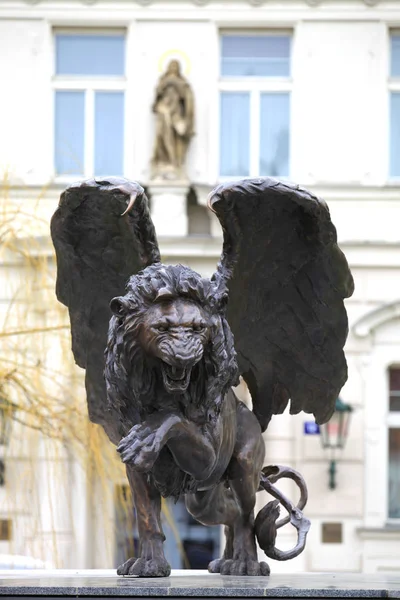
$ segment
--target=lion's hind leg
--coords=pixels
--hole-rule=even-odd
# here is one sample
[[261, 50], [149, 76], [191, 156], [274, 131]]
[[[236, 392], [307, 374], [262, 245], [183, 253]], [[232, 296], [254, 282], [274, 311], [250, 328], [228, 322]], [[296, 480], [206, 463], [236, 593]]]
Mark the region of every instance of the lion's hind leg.
[[218, 559], [211, 562], [208, 568], [210, 572], [219, 572], [219, 565], [223, 560], [227, 560], [233, 558], [233, 523], [239, 516], [239, 507], [231, 491], [225, 483], [221, 483], [215, 487], [206, 491], [202, 491], [192, 494], [187, 494], [185, 498], [187, 510], [195, 519], [204, 525], [210, 526], [217, 525], [225, 525], [226, 544], [222, 559]]
[[238, 516], [230, 527], [232, 540], [232, 558], [222, 562], [220, 566], [220, 573], [226, 575], [269, 575], [270, 570], [266, 562], [258, 562], [257, 550], [254, 525], [254, 511], [256, 499], [256, 493], [259, 487], [261, 471], [265, 454], [265, 447], [260, 426], [254, 414], [243, 404], [239, 402], [237, 412], [238, 422], [237, 437], [233, 456], [228, 469], [228, 475], [229, 487], [238, 507]]
[[242, 523], [243, 517], [239, 504], [232, 490], [224, 482], [210, 490], [186, 495], [186, 506], [191, 515], [202, 524], [210, 526], [220, 524], [225, 525], [225, 533], [226, 541], [225, 548], [222, 558], [214, 560], [209, 564], [208, 569], [211, 573], [220, 573], [224, 575], [269, 575], [269, 568], [266, 563], [258, 563], [254, 535], [253, 524], [249, 535], [246, 540], [246, 547], [240, 548], [240, 543], [244, 542], [242, 531], [243, 529]]
[[223, 557], [210, 563], [209, 568], [211, 572], [227, 575], [269, 575], [270, 570], [266, 563], [258, 561], [254, 524], [254, 509], [265, 453], [265, 448], [260, 426], [254, 415], [243, 403], [237, 402], [237, 430], [236, 441], [232, 458], [226, 473], [227, 479], [212, 489], [186, 495], [186, 505], [188, 510], [194, 518], [206, 525], [213, 525], [220, 524], [225, 525], [226, 545]]
[[[211, 562], [209, 569], [213, 572], [218, 572], [224, 575], [245, 575], [250, 576], [269, 575], [270, 570], [267, 563], [258, 561], [254, 524], [254, 511], [256, 496], [259, 485], [261, 471], [264, 459], [265, 447], [259, 423], [253, 413], [242, 403], [238, 403], [237, 411], [238, 421], [237, 437], [233, 456], [227, 472], [228, 478], [228, 489], [217, 498], [222, 506], [229, 496], [229, 501], [225, 509], [224, 520], [218, 521], [226, 525], [225, 532], [227, 540], [226, 552], [221, 560]], [[220, 512], [224, 512], [224, 508], [219, 508]]]

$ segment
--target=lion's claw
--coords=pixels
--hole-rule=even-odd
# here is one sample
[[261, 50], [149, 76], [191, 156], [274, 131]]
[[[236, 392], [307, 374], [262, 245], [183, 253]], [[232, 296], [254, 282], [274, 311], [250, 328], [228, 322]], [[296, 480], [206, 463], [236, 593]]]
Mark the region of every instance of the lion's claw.
[[169, 577], [171, 570], [170, 566], [165, 559], [159, 558], [148, 559], [142, 558], [131, 558], [117, 569], [117, 574], [125, 576], [150, 577]]
[[134, 426], [126, 437], [122, 439], [117, 448], [123, 462], [131, 464], [141, 471], [146, 472], [152, 468], [160, 452], [162, 439], [160, 439], [159, 430], [153, 431], [145, 424], [139, 424]]
[[243, 560], [225, 559], [219, 559], [211, 562], [208, 567], [209, 572], [214, 573], [219, 573], [222, 575], [233, 575], [256, 576], [268, 576], [270, 573], [270, 569], [267, 563], [248, 559]]

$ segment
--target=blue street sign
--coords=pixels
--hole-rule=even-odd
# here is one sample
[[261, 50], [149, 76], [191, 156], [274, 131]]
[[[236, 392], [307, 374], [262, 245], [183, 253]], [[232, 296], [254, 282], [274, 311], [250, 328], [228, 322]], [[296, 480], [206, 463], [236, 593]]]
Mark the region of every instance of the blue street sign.
[[320, 428], [318, 424], [317, 425], [314, 421], [310, 421], [308, 422], [304, 422], [304, 434], [307, 435], [316, 435], [320, 434]]

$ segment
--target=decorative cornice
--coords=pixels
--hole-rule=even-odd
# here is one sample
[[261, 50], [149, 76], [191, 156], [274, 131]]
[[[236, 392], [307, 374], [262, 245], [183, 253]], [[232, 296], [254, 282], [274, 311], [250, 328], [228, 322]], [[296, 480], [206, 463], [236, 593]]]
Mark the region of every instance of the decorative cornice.
[[352, 329], [354, 333], [357, 337], [366, 338], [375, 330], [385, 323], [394, 319], [400, 317], [400, 301], [396, 301], [396, 302], [382, 306], [370, 312], [357, 321], [353, 326]]
[[[248, 4], [251, 6], [266, 6], [274, 4], [274, 0], [187, 0], [187, 3], [196, 6], [206, 6], [210, 7], [214, 4]], [[162, 6], [166, 4], [180, 6], [183, 0], [118, 0], [122, 4], [129, 4], [143, 6]], [[314, 8], [328, 3], [329, 0], [302, 0], [304, 4]], [[359, 3], [369, 7], [373, 7], [381, 3], [387, 4], [387, 0], [358, 0]], [[70, 3], [91, 4], [101, 4], [103, 0], [69, 0]], [[47, 0], [23, 0], [25, 4], [31, 5], [46, 4]], [[285, 0], [286, 5], [292, 3], [297, 5], [301, 3], [301, 0]], [[341, 0], [341, 4], [347, 4], [349, 0]], [[393, 4], [397, 4], [399, 0], [392, 0]], [[13, 0], [8, 0], [8, 4], [13, 4]], [[15, 3], [19, 3], [19, 0], [15, 0]]]

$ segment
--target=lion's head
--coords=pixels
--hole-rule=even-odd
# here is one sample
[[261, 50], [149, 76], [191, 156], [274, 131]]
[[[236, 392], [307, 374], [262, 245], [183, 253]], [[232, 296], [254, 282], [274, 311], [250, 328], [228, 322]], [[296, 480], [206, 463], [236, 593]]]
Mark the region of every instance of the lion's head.
[[155, 303], [148, 308], [140, 325], [138, 339], [149, 363], [158, 364], [161, 368], [165, 390], [170, 393], [184, 393], [188, 388], [193, 367], [203, 358], [205, 350], [211, 339], [212, 324], [208, 313], [200, 306], [191, 300], [179, 297], [175, 298], [170, 296], [168, 292], [164, 292], [157, 296]]
[[112, 299], [110, 306], [114, 314], [110, 322], [105, 374], [110, 402], [129, 411], [129, 406], [140, 412], [146, 411], [160, 387], [169, 395], [181, 395], [192, 404], [216, 408], [228, 386], [237, 384], [238, 374], [232, 334], [215, 293], [213, 282], [203, 278], [191, 269], [182, 265], [166, 266], [159, 263], [147, 268], [129, 279], [126, 295]]

